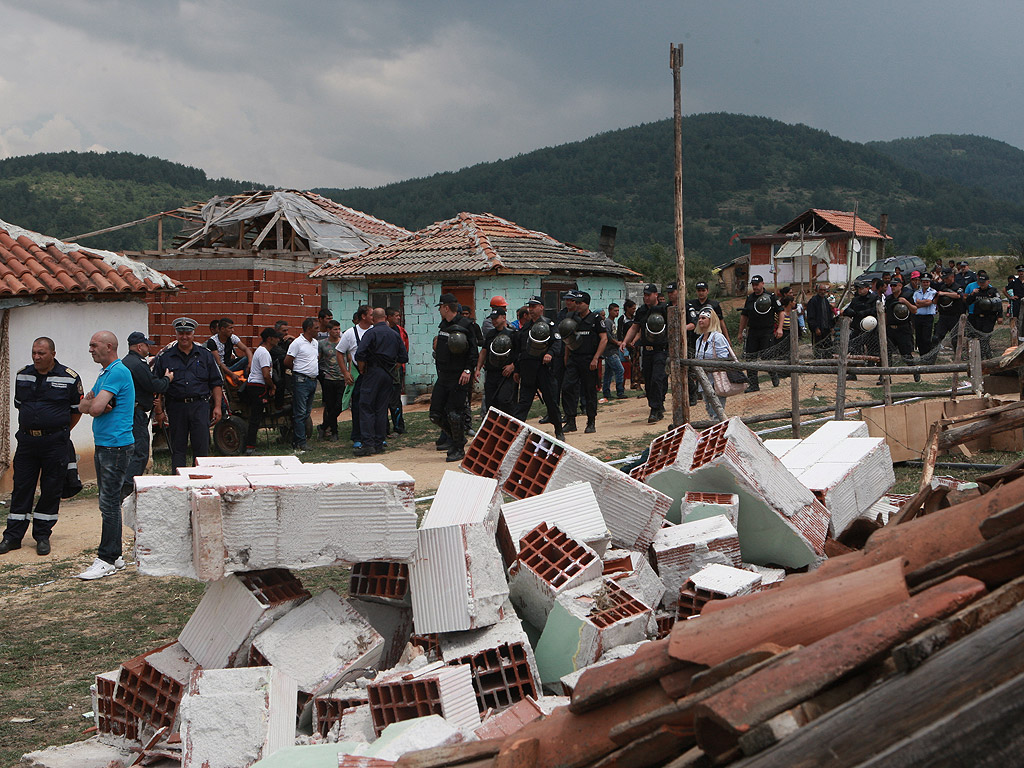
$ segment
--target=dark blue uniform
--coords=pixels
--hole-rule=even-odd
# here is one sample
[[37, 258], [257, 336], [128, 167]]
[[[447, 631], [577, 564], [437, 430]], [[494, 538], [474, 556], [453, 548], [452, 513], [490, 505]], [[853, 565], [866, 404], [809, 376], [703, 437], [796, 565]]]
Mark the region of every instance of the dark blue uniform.
[[398, 332], [390, 327], [384, 320], [368, 329], [360, 340], [354, 358], [364, 366], [359, 379], [363, 381], [359, 404], [363, 449], [362, 454], [383, 452], [387, 428], [388, 408], [395, 382], [399, 375], [398, 365], [408, 362], [408, 353]]
[[134, 490], [134, 478], [143, 473], [149, 461], [150, 447], [150, 414], [154, 406], [154, 395], [166, 393], [169, 383], [166, 377], [156, 377], [146, 360], [134, 351], [129, 351], [122, 361], [131, 373], [135, 387], [136, 397], [133, 420], [134, 449], [125, 478], [121, 496], [126, 497]]
[[[463, 370], [472, 373], [478, 356], [475, 337], [469, 320], [459, 315], [449, 322], [442, 319], [439, 324], [434, 353], [437, 378], [431, 397], [429, 416], [432, 422], [441, 427], [450, 445], [449, 456], [454, 457], [462, 452], [466, 439], [464, 418], [467, 395], [472, 384], [472, 379], [465, 385], [459, 383]], [[467, 337], [467, 350], [461, 353], [456, 353], [449, 349], [448, 342], [452, 332], [460, 332]], [[438, 442], [439, 447], [444, 443]]]
[[[13, 490], [4, 538], [12, 542], [20, 543], [27, 529], [31, 514], [33, 537], [37, 540], [48, 538], [57, 520], [61, 495], [68, 467], [71, 419], [78, 414], [78, 405], [83, 395], [82, 383], [78, 373], [56, 361], [48, 374], [39, 374], [32, 364], [17, 372], [15, 386], [15, 406], [19, 412], [19, 428], [16, 435], [17, 446], [13, 461]], [[32, 502], [37, 484], [41, 493], [33, 513]]]
[[591, 311], [584, 316], [577, 315], [577, 328], [575, 335], [578, 345], [575, 349], [570, 348], [567, 361], [562, 393], [563, 410], [566, 415], [566, 424], [562, 431], [570, 431], [575, 428], [575, 419], [574, 412], [582, 399], [584, 405], [588, 427], [593, 427], [596, 421], [598, 376], [597, 371], [591, 369], [591, 363], [597, 352], [602, 336], [607, 333], [599, 314]]
[[[518, 401], [512, 414], [516, 418], [525, 422], [527, 418], [536, 394], [539, 392], [546, 409], [548, 422], [552, 424], [557, 437], [562, 437], [562, 416], [559, 409], [558, 398], [558, 388], [554, 366], [555, 360], [561, 360], [563, 355], [563, 343], [553, 328], [546, 347], [542, 345], [536, 349], [532, 348], [530, 334], [535, 322], [528, 318], [522, 322], [519, 332], [514, 336], [514, 352], [516, 373], [520, 376]], [[544, 363], [544, 355], [551, 355], [550, 363]], [[551, 322], [544, 317], [545, 324]]]
[[[640, 328], [640, 335], [635, 348], [640, 351], [641, 368], [645, 384], [645, 391], [652, 418], [663, 418], [665, 400], [668, 388], [667, 362], [668, 358], [668, 304], [660, 303], [653, 306], [642, 305], [637, 309], [633, 322]], [[655, 336], [648, 331], [647, 322], [651, 314], [660, 314], [665, 320], [665, 330]], [[690, 391], [692, 395], [696, 393], [695, 385]], [[695, 349], [695, 343], [690, 349]]]
[[207, 456], [209, 452], [211, 407], [211, 396], [213, 389], [223, 387], [220, 372], [213, 354], [203, 346], [194, 343], [192, 348], [186, 356], [177, 344], [162, 351], [155, 359], [153, 369], [155, 376], [162, 377], [169, 371], [174, 371], [174, 379], [169, 386], [164, 397], [171, 444], [171, 471], [174, 475], [178, 468], [185, 465], [187, 447], [190, 440], [194, 457]]

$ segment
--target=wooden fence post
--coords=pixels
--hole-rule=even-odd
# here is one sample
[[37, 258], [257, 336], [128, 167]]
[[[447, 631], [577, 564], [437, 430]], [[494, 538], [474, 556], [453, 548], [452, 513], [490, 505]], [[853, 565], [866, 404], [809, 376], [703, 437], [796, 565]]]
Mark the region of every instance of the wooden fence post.
[[[957, 339], [955, 344], [952, 362], [956, 363], [960, 361], [963, 355], [963, 350], [967, 320], [967, 314], [962, 314], [959, 320], [957, 329]], [[955, 371], [952, 378], [951, 395], [951, 399], [955, 399], [958, 391], [959, 377]]]
[[844, 420], [846, 391], [847, 361], [848, 356], [851, 325], [851, 317], [841, 316], [840, 324], [836, 395], [835, 420], [840, 421]]
[[980, 340], [975, 338], [969, 339], [969, 368], [973, 391], [976, 396], [981, 396], [983, 392], [982, 358]]
[[[791, 400], [792, 414], [791, 418], [792, 430], [792, 437], [800, 440], [800, 398], [799, 373], [794, 371], [790, 373], [791, 381]], [[789, 355], [791, 364], [796, 365], [799, 360], [799, 324], [797, 318], [793, 317], [793, 312], [790, 319], [790, 346]]]
[[[888, 367], [890, 363], [890, 357], [888, 353], [887, 330], [883, 300], [876, 303], [876, 315], [878, 323], [879, 354], [880, 362], [882, 368]], [[886, 374], [881, 376], [883, 391], [883, 398], [887, 406], [892, 404], [891, 376]]]

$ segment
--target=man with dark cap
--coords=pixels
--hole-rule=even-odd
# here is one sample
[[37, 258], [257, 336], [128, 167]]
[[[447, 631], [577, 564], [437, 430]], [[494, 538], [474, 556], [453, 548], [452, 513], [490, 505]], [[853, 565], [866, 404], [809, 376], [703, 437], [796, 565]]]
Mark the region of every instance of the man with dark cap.
[[[920, 309], [916, 304], [913, 297], [913, 289], [909, 286], [904, 288], [898, 277], [892, 279], [889, 284], [890, 292], [884, 299], [884, 307], [888, 342], [891, 347], [895, 347], [906, 365], [913, 365], [913, 349], [914, 339], [912, 321]], [[920, 381], [920, 373], [914, 373], [914, 381]], [[887, 359], [882, 360], [883, 365], [887, 363]], [[930, 321], [928, 325], [929, 333], [931, 326]]]
[[815, 358], [831, 358], [833, 345], [833, 331], [835, 323], [835, 314], [831, 304], [828, 299], [829, 283], [822, 281], [815, 284], [815, 293], [807, 303], [807, 324], [811, 337]]
[[666, 306], [679, 306], [679, 297], [678, 284], [675, 282], [670, 282], [666, 287], [667, 299]]
[[437, 379], [432, 392], [429, 413], [430, 421], [442, 428], [442, 435], [435, 444], [438, 450], [446, 450], [448, 462], [462, 461], [467, 433], [464, 420], [467, 395], [473, 380], [473, 369], [477, 356], [476, 340], [470, 321], [460, 314], [460, 306], [454, 294], [446, 293], [440, 297], [438, 307], [441, 320], [438, 326], [438, 333], [433, 342]]
[[[753, 275], [750, 281], [752, 289], [741, 312], [739, 327], [739, 336], [742, 340], [746, 331], [744, 350], [745, 356], [748, 360], [763, 358], [776, 343], [774, 335], [778, 315], [782, 309], [777, 297], [773, 294], [765, 291], [763, 278], [759, 275]], [[760, 390], [757, 370], [747, 370], [747, 376], [750, 382], [746, 392], [755, 392]], [[779, 375], [772, 371], [771, 380], [774, 387], [779, 386]]]
[[931, 287], [931, 274], [927, 271], [922, 274], [915, 271], [911, 275], [917, 274], [919, 278], [919, 287], [915, 289], [909, 287], [905, 289], [899, 289], [900, 293], [911, 292], [911, 303], [915, 304], [916, 310], [913, 319], [913, 328], [916, 339], [919, 356], [924, 360], [932, 348], [933, 326], [937, 308], [935, 301], [937, 292]]
[[963, 289], [965, 289], [965, 295], [967, 286], [976, 281], [976, 274], [968, 268], [968, 263], [965, 261], [960, 261], [955, 276], [956, 283]]
[[[553, 328], [556, 335], [561, 335], [558, 330], [566, 319], [575, 319], [577, 311], [577, 301], [580, 294], [578, 290], [572, 289], [563, 294], [564, 305], [556, 315]], [[555, 377], [555, 392], [560, 401], [564, 404], [563, 394], [565, 373], [564, 355], [560, 354], [557, 358], [552, 360], [551, 366]], [[574, 419], [579, 409], [579, 401], [572, 403], [572, 410], [561, 413], [567, 423], [570, 418]], [[540, 418], [540, 423], [548, 423], [548, 416]]]
[[394, 384], [400, 377], [399, 365], [408, 362], [408, 355], [400, 335], [387, 324], [385, 308], [378, 307], [372, 310], [372, 326], [361, 338], [354, 357], [359, 367], [360, 377], [364, 382], [360, 398], [360, 421], [363, 439], [361, 447], [354, 452], [357, 457], [383, 452], [387, 429], [388, 409]]
[[484, 399], [488, 406], [512, 415], [517, 398], [514, 359], [515, 333], [508, 325], [506, 309], [497, 305], [488, 317], [490, 326], [484, 336], [484, 342], [477, 359], [475, 377], [479, 378], [481, 370], [485, 371], [484, 386]]
[[1020, 322], [1022, 298], [1024, 295], [1024, 264], [1019, 264], [1015, 267], [1016, 275], [1009, 278], [1006, 290], [1006, 294], [1010, 301], [1010, 316], [1015, 324], [1015, 337], [1019, 339], [1023, 335]]
[[154, 360], [153, 371], [158, 378], [173, 372], [173, 379], [162, 399], [164, 404], [155, 406], [154, 415], [158, 421], [166, 417], [171, 443], [171, 473], [176, 474], [178, 468], [185, 466], [186, 450], [191, 442], [193, 458], [209, 456], [210, 427], [221, 419], [222, 412], [223, 384], [216, 360], [210, 350], [194, 343], [194, 333], [198, 324], [190, 317], [179, 317], [173, 323], [177, 344], [163, 350]]
[[[866, 279], [858, 279], [855, 283], [855, 294], [846, 308], [842, 311], [843, 315], [851, 318], [851, 333], [849, 343], [849, 352], [860, 354], [868, 354], [868, 346], [872, 333], [877, 341], [877, 328], [869, 327], [870, 323], [867, 318], [876, 318], [878, 296], [871, 289], [871, 282]], [[847, 380], [857, 380], [856, 374], [848, 373]]]
[[133, 424], [134, 446], [122, 488], [122, 500], [134, 491], [134, 478], [143, 473], [148, 463], [150, 454], [150, 426], [151, 412], [154, 406], [154, 395], [160, 395], [166, 392], [174, 377], [173, 370], [162, 377], [155, 376], [147, 361], [150, 346], [156, 344], [143, 333], [136, 330], [128, 336], [128, 352], [122, 361], [130, 373], [135, 387], [134, 419]]
[[559, 410], [553, 367], [554, 360], [563, 355], [563, 345], [558, 333], [544, 315], [544, 304], [539, 296], [534, 296], [527, 303], [530, 313], [522, 322], [520, 329], [515, 338], [515, 376], [519, 385], [518, 401], [512, 415], [522, 421], [526, 421], [535, 396], [539, 392], [546, 407], [547, 422], [553, 426], [556, 438], [564, 439], [561, 414]]
[[954, 270], [948, 266], [941, 270], [942, 281], [936, 288], [937, 321], [934, 327], [934, 333], [932, 343], [933, 349], [941, 345], [948, 334], [957, 327], [960, 316], [966, 312], [966, 304], [963, 290], [956, 282]]
[[982, 359], [989, 359], [992, 355], [990, 336], [994, 329], [997, 322], [1002, 323], [1003, 311], [1002, 300], [997, 289], [990, 282], [988, 273], [984, 270], [978, 270], [976, 277], [976, 282], [970, 283], [965, 291], [965, 299], [968, 305], [968, 321], [970, 325], [982, 334], [981, 342]]
[[563, 409], [568, 415], [563, 428], [564, 432], [576, 431], [575, 417], [571, 415], [578, 402], [583, 401], [587, 418], [585, 433], [595, 433], [596, 427], [598, 372], [599, 362], [608, 341], [603, 321], [597, 313], [590, 311], [590, 293], [578, 291], [576, 305], [576, 328], [571, 338], [562, 337], [565, 347], [564, 356], [566, 369], [563, 392]]
[[655, 423], [663, 419], [665, 414], [665, 401], [668, 385], [667, 363], [668, 353], [668, 322], [667, 305], [658, 301], [658, 290], [656, 284], [647, 284], [643, 290], [643, 305], [638, 308], [624, 340], [625, 346], [633, 346], [638, 339], [641, 356], [641, 363], [648, 403], [650, 410], [648, 423]]
[[[50, 536], [57, 519], [71, 446], [70, 432], [82, 417], [78, 407], [83, 395], [83, 384], [77, 372], [59, 363], [55, 357], [55, 343], [48, 337], [39, 337], [32, 343], [31, 354], [33, 363], [16, 372], [14, 390], [14, 404], [18, 412], [17, 446], [13, 460], [13, 488], [7, 522], [0, 544], [0, 555], [21, 548], [30, 518], [38, 555], [47, 555], [50, 551]], [[39, 497], [33, 512], [33, 501], [38, 483]]]

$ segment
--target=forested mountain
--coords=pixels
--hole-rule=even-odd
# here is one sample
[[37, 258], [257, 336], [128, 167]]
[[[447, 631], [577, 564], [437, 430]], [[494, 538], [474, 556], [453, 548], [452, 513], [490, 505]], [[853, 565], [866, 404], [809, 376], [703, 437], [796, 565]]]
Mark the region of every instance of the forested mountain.
[[[684, 182], [685, 240], [687, 255], [718, 264], [747, 251], [733, 236], [774, 230], [809, 207], [852, 210], [856, 204], [862, 217], [875, 224], [887, 212], [895, 250], [905, 253], [932, 236], [971, 250], [1001, 251], [1024, 235], [1024, 153], [1000, 142], [976, 137], [934, 137], [866, 145], [842, 140], [819, 130], [763, 118], [729, 114], [705, 114], [684, 118]], [[666, 120], [597, 135], [585, 140], [374, 189], [318, 188], [336, 200], [413, 230], [463, 211], [491, 212], [586, 247], [595, 248], [602, 224], [618, 227], [616, 257], [652, 273], [651, 264], [671, 259], [673, 225], [671, 120]], [[101, 154], [64, 152], [0, 160], [0, 219], [58, 236], [69, 236], [114, 225], [212, 196], [260, 187], [256, 183], [207, 178], [203, 170], [123, 152]], [[155, 247], [155, 224], [88, 239], [87, 244], [117, 250]]]
[[866, 145], [883, 153], [905, 166], [926, 175], [949, 179], [963, 185], [977, 187], [1003, 200], [1024, 205], [1024, 151], [1006, 143], [982, 136], [938, 134], [927, 137], [906, 138], [885, 142], [871, 142]]

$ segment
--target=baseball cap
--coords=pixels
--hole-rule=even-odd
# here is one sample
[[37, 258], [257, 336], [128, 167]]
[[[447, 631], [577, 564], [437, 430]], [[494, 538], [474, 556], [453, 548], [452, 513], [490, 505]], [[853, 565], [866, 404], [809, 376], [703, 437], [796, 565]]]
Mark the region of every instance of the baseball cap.
[[979, 280], [985, 279], [985, 280], [989, 279], [988, 273], [984, 270], [979, 270], [976, 275], [976, 278]]
[[678, 289], [678, 284], [675, 282], [670, 282], [667, 286], [666, 288], [666, 292], [669, 292], [674, 291]]
[[492, 320], [493, 319], [499, 316], [506, 316], [507, 312], [505, 308], [501, 307], [494, 307], [489, 316]]
[[892, 286], [902, 286], [902, 282], [897, 278], [894, 278], [889, 281], [889, 285]]
[[1016, 271], [1024, 271], [1024, 264], [1018, 264], [1015, 268]]
[[577, 300], [588, 305], [591, 303], [591, 295], [587, 292], [583, 292], [577, 291]]
[[958, 266], [968, 266], [968, 263], [965, 261], [960, 261], [958, 264]]
[[857, 279], [854, 283], [855, 288], [868, 287], [871, 285], [870, 281], [863, 279]]
[[951, 275], [953, 274], [953, 270], [949, 267], [948, 266], [942, 268], [941, 273], [943, 275]]
[[458, 301], [456, 295], [449, 293], [445, 293], [441, 295], [439, 302], [436, 306], [441, 306], [447, 304], [455, 303]]
[[696, 283], [695, 289], [706, 289], [708, 288], [708, 284], [703, 281], [701, 281]]
[[527, 301], [527, 305], [538, 305], [543, 306], [543, 300], [538, 296], [533, 296]]
[[174, 320], [172, 325], [175, 331], [187, 331], [189, 330], [194, 331], [198, 326], [197, 321], [189, 317], [179, 317]]
[[751, 277], [750, 284], [759, 284], [764, 282], [763, 277], [759, 275], [755, 275]]
[[127, 341], [129, 346], [144, 343], [150, 345], [155, 345], [156, 343], [148, 338], [144, 333], [137, 331], [130, 333]]
[[918, 270], [914, 270], [913, 272], [912, 270], [910, 277], [913, 278], [920, 278], [922, 277], [922, 273]]
[[489, 301], [491, 307], [507, 307], [508, 305], [506, 300], [503, 296], [498, 295], [491, 297], [490, 302]]
[[656, 285], [652, 283], [644, 285], [643, 294], [654, 294], [658, 293], [658, 289]]

